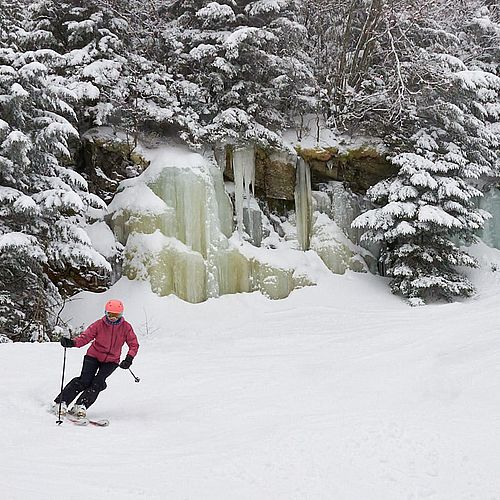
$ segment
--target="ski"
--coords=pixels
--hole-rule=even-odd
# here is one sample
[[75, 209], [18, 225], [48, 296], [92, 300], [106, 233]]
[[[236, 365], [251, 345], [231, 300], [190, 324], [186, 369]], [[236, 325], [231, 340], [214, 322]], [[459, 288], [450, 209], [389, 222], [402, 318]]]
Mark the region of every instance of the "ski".
[[[61, 419], [62, 420], [55, 422], [59, 424], [66, 420], [76, 425], [83, 426], [91, 425], [99, 427], [105, 427], [109, 426], [110, 422], [108, 419], [90, 419], [87, 417], [80, 418], [73, 415], [69, 413], [65, 413], [60, 415]], [[59, 417], [57, 410], [53, 407], [48, 409], [48, 413], [54, 414]]]
[[64, 419], [67, 421], [79, 426], [84, 426], [89, 425], [89, 420], [86, 418], [80, 418], [71, 416], [67, 414], [63, 417], [63, 421]]
[[106, 419], [92, 420], [89, 419], [88, 421], [90, 425], [101, 427], [105, 427], [109, 426], [110, 422]]
[[80, 418], [72, 416], [66, 413], [65, 418], [76, 425], [83, 426], [91, 425], [99, 427], [104, 427], [109, 426], [109, 420], [105, 419], [103, 419], [95, 420], [84, 417], [85, 418]]

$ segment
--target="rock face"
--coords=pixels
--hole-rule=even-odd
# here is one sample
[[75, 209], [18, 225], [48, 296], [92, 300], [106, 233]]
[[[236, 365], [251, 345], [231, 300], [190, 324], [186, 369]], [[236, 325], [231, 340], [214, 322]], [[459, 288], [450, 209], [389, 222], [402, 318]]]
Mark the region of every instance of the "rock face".
[[363, 146], [341, 153], [337, 148], [313, 149], [298, 149], [298, 154], [311, 165], [312, 180], [313, 184], [330, 180], [342, 181], [355, 193], [365, 193], [369, 187], [386, 178], [396, 173], [397, 169], [388, 162], [382, 154], [372, 147]]
[[[150, 163], [134, 150], [134, 144], [125, 137], [112, 133], [103, 133], [103, 129], [92, 129], [83, 136], [79, 165], [90, 185], [90, 189], [109, 204], [120, 182], [125, 179], [135, 177], [144, 171]], [[396, 173], [396, 169], [387, 161], [382, 153], [369, 146], [363, 146], [341, 153], [337, 147], [304, 149], [297, 147], [297, 154], [307, 162], [311, 169], [311, 180], [313, 187], [322, 182], [341, 181], [354, 193], [365, 193], [368, 188], [379, 181]], [[255, 194], [257, 198], [267, 201], [270, 207], [293, 209], [296, 184], [296, 156], [289, 153], [256, 148], [255, 173]], [[232, 148], [227, 146], [220, 163], [225, 164], [224, 178], [234, 181], [234, 174], [232, 168]]]
[[116, 135], [111, 132], [104, 134], [102, 129], [90, 129], [82, 138], [82, 147], [79, 160], [80, 167], [89, 183], [89, 189], [109, 204], [120, 182], [125, 179], [135, 177], [141, 173], [149, 164], [141, 155], [134, 151], [135, 145], [124, 137]]
[[[296, 175], [295, 168], [296, 158], [291, 155], [274, 152], [257, 148], [255, 162], [255, 193], [257, 197], [269, 200], [282, 200], [293, 202], [295, 189], [295, 179]], [[224, 178], [234, 181], [234, 174], [232, 166], [233, 162], [232, 149], [228, 147], [226, 150], [226, 158], [224, 174]]]
[[296, 180], [296, 159], [290, 155], [275, 153], [267, 154], [262, 150], [257, 153], [257, 168], [263, 171], [264, 184], [263, 189], [265, 197], [277, 200], [282, 200], [293, 201], [294, 197]]
[[[321, 182], [340, 181], [346, 184], [353, 193], [364, 194], [369, 187], [397, 172], [396, 168], [387, 161], [384, 155], [371, 146], [362, 146], [342, 153], [336, 147], [307, 149], [297, 148], [297, 154], [307, 162], [311, 169], [311, 180], [313, 187]], [[290, 154], [256, 148], [255, 182], [255, 193], [261, 199], [265, 199], [271, 207], [280, 207], [293, 208], [296, 179], [296, 157]], [[224, 175], [226, 179], [233, 180], [231, 148], [226, 151], [225, 171]]]
[[[98, 128], [89, 130], [82, 136], [82, 146], [78, 154], [77, 162], [79, 171], [83, 174], [88, 183], [90, 192], [96, 194], [107, 203], [111, 202], [120, 182], [125, 179], [138, 176], [150, 164], [142, 156], [134, 151], [134, 146], [125, 136], [116, 134], [109, 129]], [[82, 289], [98, 292], [102, 292], [118, 279], [121, 274], [121, 256], [119, 251], [111, 257], [101, 250], [100, 251], [112, 266], [111, 275], [96, 275], [96, 273], [81, 273], [77, 276], [59, 277], [57, 283], [74, 282], [73, 288], [67, 290], [69, 296]], [[89, 225], [88, 232], [92, 231]]]

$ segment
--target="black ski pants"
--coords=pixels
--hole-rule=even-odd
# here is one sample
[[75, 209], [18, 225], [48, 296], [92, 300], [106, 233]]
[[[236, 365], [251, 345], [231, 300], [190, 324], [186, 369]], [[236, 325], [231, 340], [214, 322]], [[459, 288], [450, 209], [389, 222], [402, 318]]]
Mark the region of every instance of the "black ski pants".
[[56, 397], [55, 402], [58, 403], [62, 401], [68, 405], [80, 394], [75, 404], [84, 405], [87, 409], [95, 402], [100, 392], [106, 389], [107, 385], [105, 381], [113, 372], [118, 367], [118, 363], [102, 362], [91, 356], [85, 355], [84, 357], [82, 369], [80, 376], [73, 379], [66, 385], [61, 393]]

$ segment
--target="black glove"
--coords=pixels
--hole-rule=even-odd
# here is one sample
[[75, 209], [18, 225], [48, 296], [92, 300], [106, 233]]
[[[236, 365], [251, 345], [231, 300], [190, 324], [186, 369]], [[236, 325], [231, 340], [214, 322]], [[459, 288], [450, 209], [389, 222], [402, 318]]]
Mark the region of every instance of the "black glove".
[[60, 342], [63, 347], [67, 348], [74, 347], [74, 342], [72, 339], [65, 337], [61, 337]]
[[130, 367], [133, 361], [133, 357], [129, 355], [127, 355], [123, 361], [119, 364], [120, 368], [125, 369], [131, 368]]

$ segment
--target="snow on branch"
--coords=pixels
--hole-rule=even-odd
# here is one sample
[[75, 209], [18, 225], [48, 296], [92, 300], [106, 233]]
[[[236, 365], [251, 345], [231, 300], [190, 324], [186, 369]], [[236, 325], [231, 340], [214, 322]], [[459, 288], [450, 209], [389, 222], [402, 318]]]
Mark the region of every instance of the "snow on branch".
[[474, 71], [469, 70], [465, 71], [461, 71], [454, 74], [454, 76], [461, 84], [463, 88], [475, 91], [484, 88], [489, 88], [497, 90], [500, 90], [500, 78], [494, 74], [489, 72], [477, 70]]
[[45, 263], [48, 260], [40, 247], [37, 240], [34, 236], [19, 232], [11, 232], [1, 235], [0, 236], [0, 253], [10, 251], [13, 249], [26, 253], [32, 258]]
[[210, 2], [204, 7], [200, 9], [196, 12], [196, 17], [202, 20], [204, 25], [207, 26], [213, 24], [214, 22], [221, 23], [232, 23], [236, 21], [236, 17], [234, 12], [232, 8], [228, 5], [222, 5], [216, 2]]
[[436, 206], [429, 205], [425, 205], [420, 207], [418, 211], [418, 220], [421, 222], [429, 222], [436, 225], [450, 228], [454, 227], [459, 228], [464, 225], [455, 217], [447, 213], [443, 208]]

